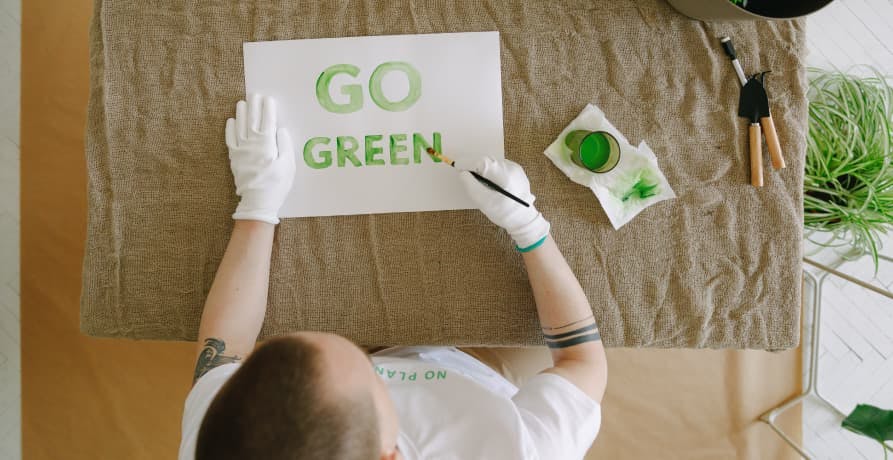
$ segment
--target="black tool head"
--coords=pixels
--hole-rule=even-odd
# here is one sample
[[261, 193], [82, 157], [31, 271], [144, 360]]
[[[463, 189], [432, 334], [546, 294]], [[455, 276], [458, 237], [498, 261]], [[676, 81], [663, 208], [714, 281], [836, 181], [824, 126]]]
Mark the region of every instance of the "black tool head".
[[740, 93], [739, 106], [739, 116], [748, 118], [753, 122], [758, 122], [761, 117], [769, 116], [769, 110], [768, 97], [762, 82], [765, 72], [752, 76], [742, 88]]
[[764, 82], [765, 76], [768, 72], [761, 72], [752, 78], [758, 82], [758, 88], [754, 90], [756, 96], [757, 108], [760, 117], [767, 117], [771, 116], [768, 98], [765, 88]]

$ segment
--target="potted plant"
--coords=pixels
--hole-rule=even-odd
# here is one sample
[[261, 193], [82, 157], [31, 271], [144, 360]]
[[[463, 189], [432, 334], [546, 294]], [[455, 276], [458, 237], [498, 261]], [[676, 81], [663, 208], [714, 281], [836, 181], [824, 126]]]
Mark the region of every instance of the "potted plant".
[[722, 20], [784, 19], [790, 19], [807, 15], [819, 10], [831, 2], [833, 0], [667, 0], [671, 5], [684, 14], [693, 18], [707, 21]]
[[804, 176], [804, 224], [807, 230], [830, 233], [833, 239], [820, 245], [851, 245], [862, 253], [871, 254], [877, 268], [880, 235], [893, 227], [893, 90], [885, 77], [874, 71], [874, 76], [863, 78], [836, 71], [826, 71], [811, 69], [809, 73], [809, 128]]

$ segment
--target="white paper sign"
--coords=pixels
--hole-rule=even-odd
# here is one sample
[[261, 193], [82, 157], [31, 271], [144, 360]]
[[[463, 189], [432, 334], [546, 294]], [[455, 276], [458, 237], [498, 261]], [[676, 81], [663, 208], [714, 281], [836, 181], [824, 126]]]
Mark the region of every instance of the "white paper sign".
[[288, 129], [295, 143], [297, 170], [293, 188], [280, 213], [280, 217], [295, 217], [463, 209], [475, 207], [460, 184], [457, 170], [435, 161], [424, 151], [429, 145], [454, 159], [490, 156], [501, 159], [504, 155], [500, 52], [498, 32], [358, 37], [244, 43], [244, 60], [246, 92], [273, 96], [278, 102], [279, 126]]

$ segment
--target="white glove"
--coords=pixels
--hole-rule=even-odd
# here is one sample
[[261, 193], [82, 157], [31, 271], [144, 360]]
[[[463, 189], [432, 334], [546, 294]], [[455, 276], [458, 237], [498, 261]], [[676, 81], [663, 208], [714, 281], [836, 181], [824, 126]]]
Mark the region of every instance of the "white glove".
[[295, 173], [295, 153], [288, 132], [283, 128], [277, 129], [275, 101], [269, 97], [262, 97], [256, 94], [249, 96], [249, 105], [244, 101], [239, 101], [236, 106], [236, 118], [227, 120], [225, 132], [231, 168], [236, 188], [236, 194], [241, 198], [232, 219], [243, 220], [255, 220], [275, 224], [280, 223], [277, 215], [291, 188]]
[[[486, 157], [470, 163], [456, 161], [456, 167], [465, 170], [460, 173], [461, 180], [470, 196], [484, 214], [495, 224], [506, 230], [513, 239], [519, 251], [525, 252], [538, 247], [549, 233], [550, 225], [533, 205], [535, 197], [530, 191], [530, 185], [527, 177], [520, 165], [509, 160], [496, 160]], [[496, 191], [477, 180], [468, 170], [473, 170], [531, 205], [526, 207]]]

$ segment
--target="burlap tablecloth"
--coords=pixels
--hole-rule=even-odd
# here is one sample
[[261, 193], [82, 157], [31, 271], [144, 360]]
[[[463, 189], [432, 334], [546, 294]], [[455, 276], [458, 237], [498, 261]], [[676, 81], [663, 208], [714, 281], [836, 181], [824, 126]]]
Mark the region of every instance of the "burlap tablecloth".
[[[539, 209], [552, 221], [554, 236], [588, 294], [605, 341], [608, 346], [786, 348], [797, 344], [800, 297], [801, 186], [806, 124], [803, 21], [706, 24], [683, 17], [661, 0], [520, 2], [499, 0], [270, 2], [183, 2], [97, 0], [91, 34], [91, 91], [86, 142], [89, 188], [88, 237], [84, 264], [81, 329], [92, 336], [195, 340], [204, 299], [226, 245], [236, 202], [223, 136], [224, 122], [244, 93], [241, 46], [244, 41], [368, 35], [498, 30], [500, 34], [507, 157], [521, 163], [529, 174]], [[505, 234], [474, 210], [295, 219], [285, 219], [278, 229], [273, 258], [269, 304], [263, 336], [306, 328], [340, 333], [362, 344], [541, 344], [531, 293], [521, 261]], [[615, 232], [592, 194], [563, 176], [541, 152], [588, 102], [597, 104], [633, 144], [646, 139], [679, 198], [652, 207]], [[745, 121], [737, 117], [738, 83], [716, 37], [731, 34], [747, 71], [772, 70], [767, 83], [788, 169], [767, 174], [764, 189], [749, 186]]]

